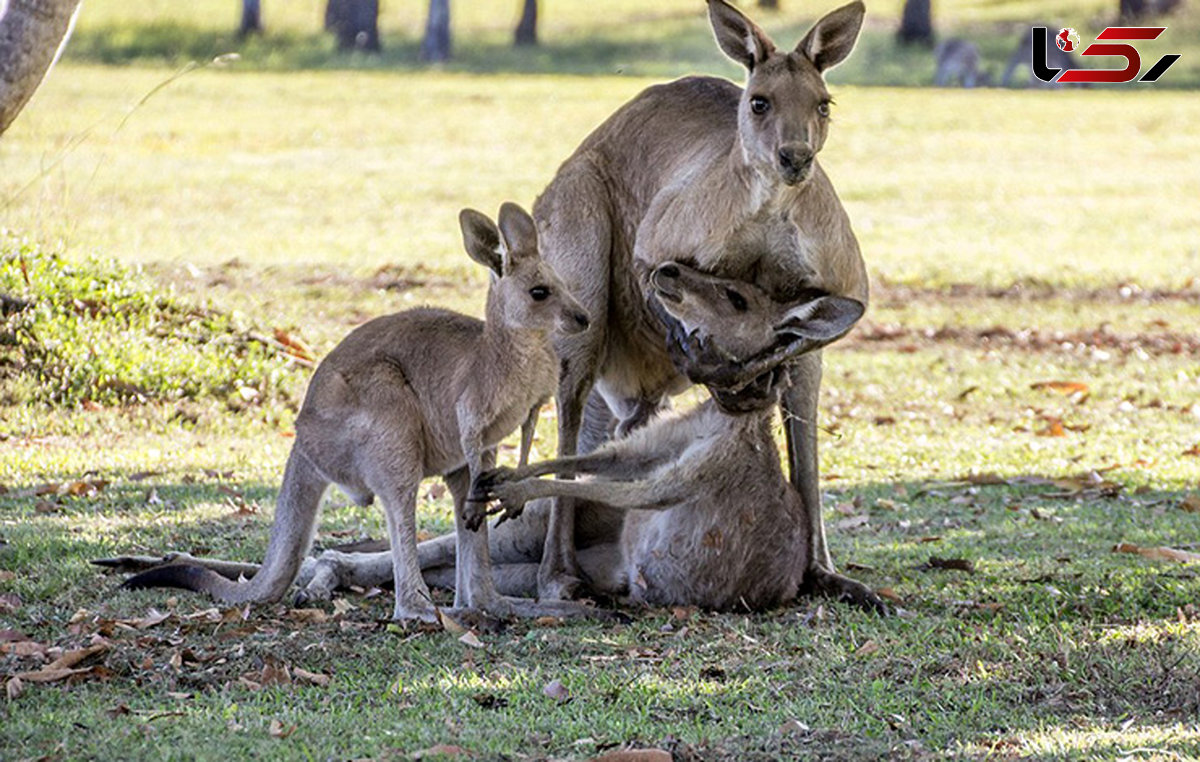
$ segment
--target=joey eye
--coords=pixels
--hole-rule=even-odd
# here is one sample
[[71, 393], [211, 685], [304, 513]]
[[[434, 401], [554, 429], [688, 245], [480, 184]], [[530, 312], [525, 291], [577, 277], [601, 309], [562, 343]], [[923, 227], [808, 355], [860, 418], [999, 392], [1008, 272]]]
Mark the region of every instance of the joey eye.
[[749, 103], [752, 112], [757, 115], [762, 115], [768, 112], [771, 107], [771, 103], [766, 97], [757, 95], [751, 97]]
[[830, 105], [831, 104], [827, 101], [820, 103], [817, 108], [817, 111], [820, 116], [824, 118], [828, 118], [831, 112]]
[[543, 301], [551, 295], [551, 290], [545, 286], [540, 285], [534, 287], [529, 290], [529, 294], [534, 301]]
[[726, 295], [734, 309], [740, 312], [745, 312], [748, 308], [748, 303], [744, 296], [732, 288], [726, 288]]

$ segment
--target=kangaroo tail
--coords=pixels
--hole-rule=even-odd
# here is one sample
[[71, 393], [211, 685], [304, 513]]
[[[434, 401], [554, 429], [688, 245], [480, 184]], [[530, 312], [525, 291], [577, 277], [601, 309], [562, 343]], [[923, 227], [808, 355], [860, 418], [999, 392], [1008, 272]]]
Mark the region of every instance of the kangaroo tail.
[[199, 564], [173, 564], [149, 570], [128, 579], [122, 587], [130, 589], [169, 587], [205, 593], [222, 603], [233, 604], [276, 601], [282, 598], [295, 579], [313, 539], [320, 502], [328, 483], [296, 445], [292, 450], [287, 463], [264, 561], [256, 574], [249, 580], [232, 580], [211, 569]]

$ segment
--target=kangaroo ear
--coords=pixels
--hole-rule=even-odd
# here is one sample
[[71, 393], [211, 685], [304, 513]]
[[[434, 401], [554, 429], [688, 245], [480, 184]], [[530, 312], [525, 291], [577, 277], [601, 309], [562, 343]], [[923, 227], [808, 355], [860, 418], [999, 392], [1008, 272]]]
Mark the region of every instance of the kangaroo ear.
[[845, 335], [865, 313], [865, 305], [857, 300], [838, 296], [822, 296], [796, 306], [788, 311], [781, 322], [775, 326], [775, 333], [800, 339], [806, 339], [814, 342], [813, 349], [827, 344]]
[[725, 54], [751, 71], [766, 59], [769, 54], [775, 51], [775, 46], [766, 33], [739, 11], [724, 0], [708, 0], [709, 17], [718, 44]]
[[831, 12], [818, 21], [799, 44], [795, 51], [806, 56], [819, 71], [823, 72], [839, 64], [852, 52], [860, 31], [865, 13], [865, 7], [862, 2], [856, 1]]
[[511, 202], [506, 202], [501, 206], [498, 218], [499, 228], [504, 242], [505, 258], [504, 264], [506, 273], [513, 259], [529, 256], [537, 256], [538, 250], [536, 222], [521, 206]]
[[493, 271], [498, 277], [502, 275], [502, 247], [499, 229], [491, 219], [481, 212], [467, 208], [460, 212], [459, 219], [465, 250], [472, 259]]

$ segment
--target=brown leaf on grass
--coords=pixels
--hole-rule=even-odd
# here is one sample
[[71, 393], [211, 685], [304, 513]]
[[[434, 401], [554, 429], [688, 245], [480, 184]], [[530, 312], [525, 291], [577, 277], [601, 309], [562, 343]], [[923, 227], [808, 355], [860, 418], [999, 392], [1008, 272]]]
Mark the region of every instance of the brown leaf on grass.
[[279, 663], [273, 660], [268, 660], [264, 665], [260, 673], [256, 676], [252, 675], [247, 675], [264, 687], [280, 685], [291, 685], [293, 681], [291, 672], [287, 665]]
[[1066, 431], [1063, 422], [1057, 418], [1046, 418], [1047, 425], [1043, 428], [1036, 431], [1035, 435], [1041, 437], [1066, 437]]
[[413, 752], [408, 756], [412, 759], [416, 760], [429, 759], [433, 759], [441, 757], [453, 757], [472, 756], [471, 752], [460, 746], [444, 744], [437, 744], [431, 747]]
[[927, 568], [961, 571], [969, 573], [974, 573], [975, 569], [974, 563], [968, 559], [958, 558], [945, 558], [932, 555], [927, 563]]
[[1200, 495], [1189, 495], [1182, 500], [1179, 504], [1179, 508], [1185, 512], [1194, 513], [1200, 513]]
[[457, 620], [450, 616], [443, 610], [439, 608], [438, 613], [440, 622], [445, 631], [451, 634], [461, 634], [467, 632], [467, 628], [460, 624]]
[[977, 385], [973, 385], [968, 387], [961, 392], [956, 396], [957, 401], [964, 401], [973, 393], [979, 390], [980, 387]]
[[587, 762], [671, 762], [673, 758], [670, 752], [659, 749], [629, 749], [611, 751], [599, 756], [591, 758]]
[[287, 618], [298, 623], [309, 624], [319, 624], [328, 621], [329, 617], [324, 610], [317, 608], [297, 608], [288, 610], [287, 614]]
[[292, 671], [295, 678], [298, 680], [321, 687], [327, 687], [331, 681], [331, 676], [321, 673], [312, 672], [296, 666]]
[[1184, 456], [1196, 457], [1200, 457], [1200, 443], [1197, 444], [1186, 450], [1181, 454]]
[[15, 572], [4, 570], [0, 572], [0, 583], [8, 582], [14, 580], [17, 576]]
[[105, 711], [105, 714], [109, 717], [114, 719], [120, 716], [132, 714], [132, 711], [127, 704], [122, 703], [112, 708]]
[[23, 604], [20, 596], [14, 593], [7, 593], [0, 596], [0, 614], [15, 612]]
[[538, 627], [556, 627], [560, 626], [565, 622], [562, 618], [554, 616], [541, 616], [533, 620], [533, 626]]
[[855, 650], [855, 655], [860, 656], [868, 656], [880, 651], [880, 645], [874, 640], [867, 640]]
[[274, 337], [276, 341], [283, 346], [286, 354], [311, 363], [315, 361], [315, 356], [311, 348], [301, 338], [290, 335], [288, 332], [278, 328], [274, 330]]
[[47, 665], [46, 669], [60, 669], [73, 667], [92, 657], [106, 652], [111, 649], [111, 645], [107, 643], [100, 643], [81, 649], [72, 650], [63, 653], [59, 658]]
[[268, 733], [272, 738], [284, 739], [294, 733], [298, 726], [294, 725], [286, 726], [278, 719], [272, 719], [269, 724]]
[[876, 594], [883, 599], [896, 603], [904, 603], [904, 600], [893, 588], [887, 587], [875, 589]]
[[1051, 381], [1044, 381], [1031, 384], [1030, 389], [1035, 390], [1048, 390], [1057, 392], [1065, 395], [1084, 394], [1089, 394], [1090, 388], [1086, 383], [1070, 381], [1053, 380]]
[[481, 641], [474, 631], [466, 631], [458, 640], [462, 643], [472, 648], [481, 649], [485, 648], [485, 644]]
[[59, 509], [58, 503], [44, 499], [38, 499], [35, 503], [34, 508], [35, 512], [41, 514], [50, 514], [57, 513]]
[[1152, 560], [1165, 561], [1172, 561], [1184, 563], [1200, 562], [1200, 553], [1191, 552], [1163, 546], [1144, 547], [1131, 543], [1122, 542], [1113, 547], [1113, 552], [1136, 554]]
[[148, 629], [162, 623], [171, 617], [170, 613], [163, 613], [151, 608], [145, 617], [137, 619], [132, 619], [116, 620], [117, 624], [124, 625], [135, 629], [142, 630]]
[[24, 692], [25, 688], [24, 683], [20, 677], [13, 677], [5, 682], [5, 693], [8, 701], [16, 701]]
[[569, 702], [572, 697], [570, 692], [559, 680], [555, 679], [545, 685], [543, 689], [543, 694], [561, 704]]
[[109, 481], [96, 479], [98, 480], [78, 480], [65, 485], [62, 491], [71, 496], [80, 497], [90, 496], [98, 493], [108, 486]]
[[45, 654], [48, 650], [45, 645], [29, 640], [22, 640], [20, 641], [0, 643], [0, 654], [10, 654], [25, 657]]

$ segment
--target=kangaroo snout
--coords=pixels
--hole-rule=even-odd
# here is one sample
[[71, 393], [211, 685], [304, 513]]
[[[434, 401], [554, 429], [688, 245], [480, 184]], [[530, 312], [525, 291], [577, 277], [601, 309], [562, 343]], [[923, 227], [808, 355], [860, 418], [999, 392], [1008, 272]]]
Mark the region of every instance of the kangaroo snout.
[[559, 324], [560, 329], [563, 333], [570, 334], [574, 334], [579, 333], [587, 329], [590, 325], [590, 319], [588, 315], [580, 309], [569, 309], [564, 311], [560, 317]]
[[780, 173], [786, 185], [795, 185], [807, 179], [811, 171], [814, 157], [813, 151], [806, 145], [786, 146], [779, 149], [778, 153]]

